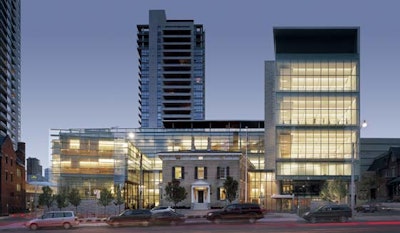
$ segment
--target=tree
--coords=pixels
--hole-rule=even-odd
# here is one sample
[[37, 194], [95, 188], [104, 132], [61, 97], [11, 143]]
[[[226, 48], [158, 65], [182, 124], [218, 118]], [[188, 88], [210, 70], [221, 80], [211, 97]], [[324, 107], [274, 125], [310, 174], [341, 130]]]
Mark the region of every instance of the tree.
[[79, 192], [79, 190], [75, 188], [73, 188], [68, 194], [68, 200], [74, 207], [75, 205], [76, 211], [77, 214], [77, 208], [80, 204], [81, 202], [81, 198]]
[[43, 187], [42, 188], [42, 192], [39, 196], [39, 200], [38, 201], [39, 205], [45, 205], [49, 210], [52, 205], [54, 200], [53, 191], [49, 186], [45, 186]]
[[114, 202], [114, 204], [118, 206], [118, 210], [120, 213], [120, 205], [125, 203], [125, 201], [122, 195], [122, 192], [120, 184], [119, 186], [118, 184], [117, 189], [116, 196]]
[[68, 206], [69, 204], [67, 197], [67, 193], [65, 189], [62, 189], [60, 193], [55, 195], [54, 198], [56, 200], [57, 206], [61, 211], [63, 207], [64, 208]]
[[239, 186], [237, 181], [235, 180], [230, 176], [228, 176], [225, 181], [223, 185], [224, 188], [226, 193], [226, 198], [230, 203], [236, 199], [238, 188]]
[[113, 198], [111, 191], [106, 188], [103, 188], [100, 192], [100, 197], [98, 201], [98, 205], [99, 204], [103, 206], [104, 206], [104, 214], [106, 214], [106, 207], [112, 202]]
[[340, 203], [343, 198], [346, 197], [347, 193], [347, 183], [342, 180], [338, 179], [336, 180], [327, 180], [324, 184], [320, 192], [320, 195], [323, 200], [331, 201], [332, 202], [336, 202]]
[[176, 207], [178, 203], [186, 199], [187, 195], [187, 193], [184, 187], [180, 186], [180, 181], [175, 179], [171, 182], [168, 182], [168, 184], [165, 188], [165, 190], [166, 200], [174, 203], [174, 207]]

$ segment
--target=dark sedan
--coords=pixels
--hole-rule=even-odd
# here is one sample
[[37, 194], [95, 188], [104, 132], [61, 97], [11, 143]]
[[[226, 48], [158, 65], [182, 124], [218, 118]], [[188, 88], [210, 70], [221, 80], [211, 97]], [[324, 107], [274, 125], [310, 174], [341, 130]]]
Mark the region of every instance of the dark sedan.
[[185, 216], [182, 214], [177, 213], [172, 211], [165, 211], [163, 212], [153, 213], [151, 217], [151, 224], [154, 225], [176, 225], [181, 224], [185, 222]]
[[129, 209], [116, 216], [112, 216], [107, 219], [106, 222], [108, 224], [115, 227], [120, 226], [148, 226], [151, 219], [152, 214], [150, 210], [142, 209], [140, 209], [134, 210]]

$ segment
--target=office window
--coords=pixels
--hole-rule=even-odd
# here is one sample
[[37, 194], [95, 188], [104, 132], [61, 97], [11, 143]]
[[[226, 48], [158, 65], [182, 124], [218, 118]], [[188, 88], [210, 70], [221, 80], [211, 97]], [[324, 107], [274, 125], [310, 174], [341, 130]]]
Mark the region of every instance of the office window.
[[69, 148], [72, 149], [80, 149], [80, 140], [78, 139], [70, 139], [69, 142]]
[[218, 187], [217, 190], [217, 200], [226, 200], [226, 191], [224, 187]]
[[229, 176], [229, 167], [217, 167], [217, 179], [227, 179], [225, 178]]
[[207, 179], [207, 167], [195, 167], [195, 179]]
[[179, 179], [184, 179], [184, 167], [176, 166], [177, 167], [172, 167], [172, 177], [173, 181], [174, 179], [181, 180]]

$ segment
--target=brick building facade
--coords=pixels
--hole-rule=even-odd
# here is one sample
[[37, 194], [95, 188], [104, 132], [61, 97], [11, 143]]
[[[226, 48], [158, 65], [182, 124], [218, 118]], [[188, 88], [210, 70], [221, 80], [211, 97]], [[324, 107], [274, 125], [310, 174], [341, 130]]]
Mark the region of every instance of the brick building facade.
[[0, 215], [7, 215], [11, 213], [20, 212], [26, 210], [25, 189], [25, 143], [19, 142], [18, 145], [17, 150], [14, 150], [13, 143], [9, 136], [4, 137], [0, 137], [0, 183]]

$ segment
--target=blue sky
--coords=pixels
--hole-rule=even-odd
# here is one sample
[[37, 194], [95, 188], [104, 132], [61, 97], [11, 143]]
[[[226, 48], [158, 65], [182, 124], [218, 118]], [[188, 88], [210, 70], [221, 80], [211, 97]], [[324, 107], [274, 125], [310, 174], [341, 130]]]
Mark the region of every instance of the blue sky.
[[136, 49], [136, 24], [148, 24], [148, 10], [153, 9], [165, 9], [168, 19], [192, 19], [199, 24], [203, 24], [206, 34], [206, 119], [262, 120], [264, 116], [264, 60], [274, 60], [272, 28], [278, 26], [360, 26], [361, 42], [361, 119], [368, 120], [368, 128], [362, 130], [362, 137], [400, 137], [398, 123], [400, 94], [399, 90], [400, 42], [400, 2], [393, 0], [373, 1], [351, 0], [320, 1], [312, 0], [250, 0], [246, 1], [216, 0], [189, 1], [183, 0], [21, 0], [22, 10], [21, 26], [22, 86], [22, 139], [26, 144], [26, 156], [39, 158], [44, 168], [49, 167], [49, 130], [75, 128], [138, 127], [138, 57]]

